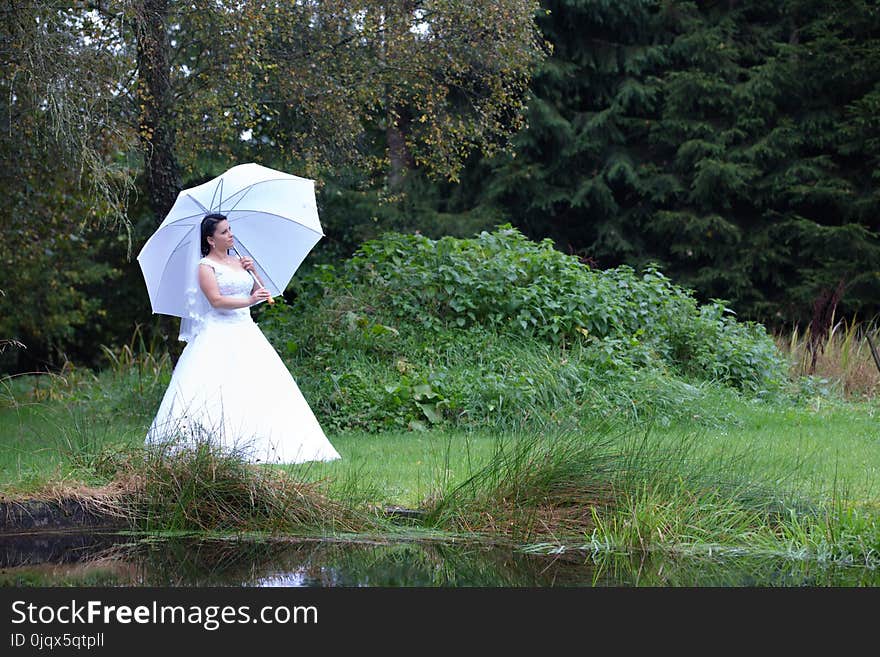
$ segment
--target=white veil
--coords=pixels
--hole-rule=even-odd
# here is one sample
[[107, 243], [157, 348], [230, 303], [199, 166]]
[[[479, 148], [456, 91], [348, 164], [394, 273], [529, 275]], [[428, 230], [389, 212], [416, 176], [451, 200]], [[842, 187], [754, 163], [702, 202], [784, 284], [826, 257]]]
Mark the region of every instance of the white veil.
[[211, 308], [210, 304], [200, 287], [198, 277], [199, 262], [202, 258], [201, 247], [201, 226], [197, 224], [192, 232], [189, 240], [181, 244], [179, 248], [187, 250], [186, 256], [186, 275], [183, 281], [186, 307], [186, 315], [181, 319], [179, 337], [179, 341], [191, 342], [202, 329], [205, 319]]

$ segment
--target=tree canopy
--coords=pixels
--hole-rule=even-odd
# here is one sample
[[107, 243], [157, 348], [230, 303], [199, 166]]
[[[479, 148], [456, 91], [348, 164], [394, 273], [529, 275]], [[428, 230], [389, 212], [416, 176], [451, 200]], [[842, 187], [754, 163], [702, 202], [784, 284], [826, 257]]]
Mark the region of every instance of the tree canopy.
[[780, 326], [830, 314], [872, 318], [880, 311], [880, 196], [877, 192], [880, 134], [880, 8], [871, 0], [820, 1], [546, 0], [269, 0], [257, 4], [211, 0], [7, 0], [0, 19], [0, 149], [7, 202], [0, 209], [0, 338], [23, 341], [35, 361], [58, 360], [67, 352], [94, 355], [101, 340], [117, 340], [150, 315], [132, 253], [154, 229], [182, 186], [204, 181], [236, 163], [252, 160], [319, 179], [321, 211], [334, 257], [350, 254], [363, 241], [389, 229], [464, 236], [509, 221], [533, 239], [553, 238], [556, 247], [600, 268], [655, 266], [677, 284], [693, 289], [701, 302], [721, 298], [738, 316]]
[[46, 118], [48, 132], [94, 180], [106, 181], [111, 161], [131, 176], [139, 173], [130, 156], [137, 153], [143, 160], [148, 195], [159, 219], [169, 210], [184, 177], [200, 173], [206, 159], [229, 157], [242, 139], [275, 145], [277, 158], [300, 161], [312, 171], [317, 164], [388, 164], [387, 143], [377, 147], [364, 137], [371, 126], [394, 128], [401, 134], [399, 148], [414, 163], [436, 175], [455, 178], [464, 156], [476, 147], [489, 152], [519, 128], [531, 70], [544, 53], [533, 17], [538, 5], [534, 0], [506, 0], [474, 3], [457, 0], [337, 0], [246, 3], [205, 0], [121, 0], [117, 2], [14, 2], [6, 26], [6, 81], [14, 107], [26, 91]]
[[[332, 166], [351, 166], [383, 176], [393, 170], [399, 178], [411, 164], [442, 178], [455, 178], [466, 155], [476, 148], [487, 153], [506, 143], [521, 123], [531, 70], [545, 53], [534, 20], [536, 1], [383, 0], [275, 0], [260, 3], [190, 0], [55, 1], [17, 0], [8, 2], [1, 27], [3, 158], [17, 167], [5, 167], [7, 192], [18, 201], [0, 210], [0, 228], [17, 253], [3, 261], [4, 307], [32, 293], [26, 286], [60, 265], [90, 284], [105, 283], [129, 267], [118, 252], [108, 256], [113, 264], [91, 269], [82, 259], [50, 249], [48, 236], [77, 226], [76, 240], [115, 221], [126, 227], [133, 246], [162, 219], [185, 182], [207, 178], [246, 158], [272, 165], [294, 166], [298, 173], [315, 177]], [[83, 327], [101, 302], [85, 306], [74, 299], [88, 294], [78, 287], [63, 286], [61, 306], [80, 308], [76, 313], [26, 309], [2, 314], [0, 334], [19, 339], [45, 354], [71, 347], [71, 333]], [[35, 189], [70, 200], [50, 204]], [[149, 202], [153, 218], [145, 217], [143, 198]]]
[[844, 282], [840, 312], [870, 317], [880, 311], [880, 194], [878, 190], [878, 102], [880, 91], [880, 10], [875, 2], [856, 0], [831, 3], [812, 0], [715, 2], [597, 1], [547, 0], [539, 25], [555, 49], [534, 80], [526, 130], [519, 134], [514, 155], [479, 164], [486, 192], [478, 201], [499, 206], [533, 237], [552, 236], [560, 247], [578, 252], [603, 267], [653, 262], [678, 282], [697, 290], [703, 299], [725, 298], [744, 316], [774, 323], [809, 320], [816, 299]]

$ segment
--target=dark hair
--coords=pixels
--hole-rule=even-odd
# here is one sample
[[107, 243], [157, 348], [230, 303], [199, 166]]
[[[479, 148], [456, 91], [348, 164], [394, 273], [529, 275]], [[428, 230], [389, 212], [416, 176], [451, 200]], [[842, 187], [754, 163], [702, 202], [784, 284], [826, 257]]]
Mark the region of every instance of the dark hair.
[[218, 213], [212, 213], [205, 216], [201, 223], [201, 252], [203, 256], [207, 256], [210, 251], [210, 246], [207, 241], [207, 238], [213, 235], [216, 229], [217, 224], [228, 219], [225, 215]]

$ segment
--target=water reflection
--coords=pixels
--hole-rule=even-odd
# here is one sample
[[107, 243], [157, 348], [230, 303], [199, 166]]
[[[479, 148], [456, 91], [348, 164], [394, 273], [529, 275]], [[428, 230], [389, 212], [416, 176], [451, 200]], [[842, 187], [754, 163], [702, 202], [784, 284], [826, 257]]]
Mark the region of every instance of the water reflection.
[[432, 540], [326, 540], [295, 538], [220, 538], [85, 534], [0, 536], [0, 586], [156, 586], [353, 587], [358, 586], [411, 587], [717, 586], [880, 586], [880, 572], [858, 567], [828, 567], [813, 561], [747, 557], [677, 558], [655, 555], [590, 554], [576, 550], [554, 555], [524, 553], [511, 547], [475, 543]]

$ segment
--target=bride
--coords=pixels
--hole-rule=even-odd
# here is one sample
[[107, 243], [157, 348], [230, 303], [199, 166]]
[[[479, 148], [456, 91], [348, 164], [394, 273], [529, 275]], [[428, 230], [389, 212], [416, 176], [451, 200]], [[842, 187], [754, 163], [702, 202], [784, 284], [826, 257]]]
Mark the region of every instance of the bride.
[[294, 463], [335, 460], [341, 457], [329, 441], [285, 365], [250, 316], [250, 306], [268, 300], [270, 295], [258, 277], [252, 259], [245, 257], [240, 259], [227, 255], [235, 242], [227, 217], [221, 214], [208, 214], [201, 222], [201, 259], [198, 265], [198, 289], [188, 290], [190, 305], [195, 311], [181, 324], [181, 339], [187, 341], [147, 436], [147, 443], [212, 440], [254, 462]]

